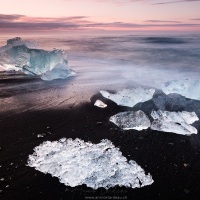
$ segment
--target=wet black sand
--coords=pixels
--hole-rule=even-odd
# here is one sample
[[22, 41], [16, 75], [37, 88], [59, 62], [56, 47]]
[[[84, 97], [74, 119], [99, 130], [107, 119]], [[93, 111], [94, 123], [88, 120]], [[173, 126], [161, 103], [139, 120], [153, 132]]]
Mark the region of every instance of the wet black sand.
[[[169, 200], [173, 199], [196, 200], [200, 200], [200, 156], [199, 135], [193, 135], [189, 137], [170, 133], [164, 133], [150, 130], [150, 129], [140, 132], [132, 130], [130, 131], [122, 131], [108, 121], [110, 116], [121, 111], [127, 110], [127, 108], [120, 107], [97, 94], [91, 98], [91, 102], [73, 106], [63, 109], [28, 110], [21, 113], [12, 113], [6, 116], [0, 115], [0, 180], [0, 199], [5, 200], [38, 200], [42, 199], [46, 200], [95, 199], [128, 199], [133, 200], [164, 199]], [[58, 179], [47, 174], [46, 175], [27, 166], [28, 155], [33, 153], [33, 148], [48, 140], [53, 141], [64, 137], [69, 138], [78, 138], [95, 143], [99, 143], [101, 139], [107, 138], [115, 144], [129, 160], [133, 159], [148, 173], [150, 172], [155, 182], [151, 185], [140, 189], [130, 189], [123, 187], [117, 187], [107, 190], [103, 189], [93, 190], [84, 186], [74, 187], [76, 188], [67, 187], [63, 184], [59, 183]], [[93, 106], [94, 101], [98, 98], [109, 104], [107, 108], [103, 109]], [[43, 138], [38, 138], [37, 135], [43, 133], [47, 135]]]

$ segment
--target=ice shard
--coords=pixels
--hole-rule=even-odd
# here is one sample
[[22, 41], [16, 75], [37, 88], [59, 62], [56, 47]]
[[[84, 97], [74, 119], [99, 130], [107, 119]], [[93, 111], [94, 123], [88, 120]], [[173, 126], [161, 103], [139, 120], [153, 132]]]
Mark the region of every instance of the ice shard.
[[79, 185], [86, 184], [89, 188], [97, 189], [102, 187], [107, 189], [116, 186], [122, 186], [134, 188], [139, 188], [153, 183], [152, 175], [148, 174], [146, 175], [144, 170], [133, 160], [127, 161], [126, 157], [123, 156], [119, 149], [114, 146], [111, 141], [107, 140], [102, 140], [99, 144], [94, 144], [90, 142], [85, 142], [79, 139], [72, 140], [63, 138], [61, 140], [52, 142], [48, 141], [34, 148], [34, 153], [29, 156], [28, 162], [28, 166], [33, 167], [38, 170], [44, 173], [48, 173], [55, 177], [58, 177], [60, 182], [68, 186], [74, 187]]
[[103, 102], [100, 100], [96, 100], [94, 104], [94, 105], [98, 107], [103, 108], [107, 107], [107, 105]]
[[167, 94], [174, 93], [180, 94], [181, 95], [187, 98], [193, 99], [196, 100], [200, 100], [200, 80], [185, 79], [183, 80], [175, 80], [164, 83], [162, 87], [163, 92]]
[[56, 79], [66, 79], [67, 77], [74, 76], [77, 74], [71, 69], [65, 65], [61, 64], [57, 64], [53, 69], [48, 71], [43, 74], [42, 73], [41, 79], [48, 81], [50, 81]]
[[140, 110], [135, 112], [136, 111], [121, 112], [109, 118], [111, 119], [108, 119], [119, 127], [124, 130], [128, 130], [133, 129], [140, 131], [144, 129], [146, 129], [150, 127], [151, 125], [151, 123], [148, 117], [143, 111]]
[[140, 87], [136, 88], [130, 89], [125, 89], [120, 91], [115, 94], [110, 93], [106, 91], [101, 91], [99, 92], [103, 95], [102, 96], [113, 101], [118, 105], [126, 106], [128, 107], [132, 107], [138, 103], [140, 102], [144, 102], [149, 100], [152, 99], [153, 95], [155, 91], [155, 89], [147, 89]]
[[196, 112], [189, 112], [185, 111], [179, 112], [173, 112], [158, 110], [160, 111], [152, 111], [151, 116], [152, 116], [154, 120], [151, 125], [151, 129], [159, 131], [170, 132], [185, 135], [197, 134], [197, 129], [194, 127], [190, 125], [196, 121], [200, 120], [199, 119], [195, 113]]

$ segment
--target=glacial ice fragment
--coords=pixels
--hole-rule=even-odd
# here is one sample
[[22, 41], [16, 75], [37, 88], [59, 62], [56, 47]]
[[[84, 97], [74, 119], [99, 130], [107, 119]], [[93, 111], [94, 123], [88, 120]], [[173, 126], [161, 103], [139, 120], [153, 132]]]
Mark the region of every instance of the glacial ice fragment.
[[119, 127], [124, 130], [128, 130], [133, 129], [140, 131], [144, 129], [146, 129], [150, 127], [151, 125], [151, 123], [148, 117], [143, 111], [140, 110], [135, 112], [136, 111], [121, 112], [109, 118], [111, 119], [108, 119]]
[[112, 94], [106, 91], [101, 91], [99, 92], [103, 95], [102, 96], [113, 101], [118, 105], [126, 106], [128, 107], [132, 107], [138, 103], [140, 102], [144, 102], [149, 100], [152, 99], [153, 95], [155, 91], [154, 89], [147, 89], [139, 87], [137, 88], [129, 89], [125, 89], [120, 91], [115, 94]]
[[103, 102], [100, 100], [95, 100], [97, 101], [93, 104], [98, 107], [103, 108], [107, 107], [107, 105]]
[[185, 111], [179, 112], [173, 112], [158, 110], [160, 111], [152, 111], [151, 116], [153, 117], [154, 121], [152, 122], [151, 129], [159, 131], [170, 132], [185, 135], [197, 134], [197, 129], [194, 127], [189, 124], [191, 124], [199, 120], [199, 119], [195, 113], [196, 112], [189, 112]]
[[66, 53], [62, 50], [55, 49], [52, 51], [48, 51], [40, 49], [32, 48], [31, 46], [31, 42], [25, 41], [18, 37], [7, 41], [7, 45], [0, 48], [0, 69], [5, 71], [12, 70], [21, 71], [25, 74], [32, 75], [39, 75], [39, 76], [43, 75], [43, 80], [51, 80], [55, 77], [56, 79], [61, 78], [66, 78], [70, 76], [74, 76], [75, 72], [68, 68], [68, 62]]
[[103, 140], [99, 143], [95, 144], [78, 139], [73, 140], [71, 139], [62, 138], [61, 140], [52, 142], [48, 141], [34, 148], [34, 153], [31, 155], [29, 155], [28, 166], [33, 167], [38, 170], [44, 173], [48, 173], [55, 177], [58, 177], [60, 182], [68, 186], [74, 187], [80, 185], [85, 184], [89, 187], [96, 189], [102, 187], [107, 189], [116, 186], [122, 186], [134, 188], [139, 188], [154, 183], [151, 174], [146, 175], [144, 171], [136, 162], [132, 160], [128, 161], [122, 154], [119, 149], [114, 146], [111, 141], [107, 140]]
[[64, 79], [71, 76], [75, 76], [76, 74], [75, 72], [65, 65], [61, 64], [57, 64], [53, 69], [48, 71], [43, 74], [42, 73], [41, 79], [48, 81], [56, 79]]
[[186, 79], [182, 80], [175, 80], [167, 82], [163, 84], [162, 89], [165, 94], [176, 93], [181, 95], [187, 98], [193, 99], [196, 100], [200, 100], [200, 80], [197, 80]]

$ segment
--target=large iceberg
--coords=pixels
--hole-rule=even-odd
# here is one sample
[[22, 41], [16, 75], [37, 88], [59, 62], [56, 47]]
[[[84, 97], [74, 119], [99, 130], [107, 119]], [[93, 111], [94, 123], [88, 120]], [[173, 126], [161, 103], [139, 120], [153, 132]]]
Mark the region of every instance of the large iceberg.
[[113, 101], [118, 105], [126, 106], [128, 107], [132, 107], [138, 103], [140, 102], [144, 102], [149, 100], [152, 99], [153, 95], [155, 91], [155, 89], [147, 89], [140, 87], [136, 88], [130, 89], [125, 89], [116, 93], [117, 94], [112, 94], [106, 91], [101, 91], [99, 92], [103, 95], [102, 96]]
[[70, 76], [74, 76], [76, 74], [68, 67], [68, 63], [67, 56], [65, 52], [66, 51], [54, 49], [53, 51], [48, 51], [40, 49], [33, 48], [32, 42], [24, 41], [18, 37], [7, 41], [7, 45], [0, 48], [0, 68], [6, 71], [9, 70], [19, 70], [26, 74], [33, 75], [38, 75], [45, 80], [49, 80], [61, 78], [66, 78]]
[[199, 119], [195, 113], [196, 112], [189, 112], [185, 111], [179, 112], [173, 112], [158, 110], [160, 111], [152, 111], [151, 116], [153, 117], [154, 121], [152, 122], [151, 129], [159, 131], [170, 132], [185, 135], [197, 134], [197, 129], [189, 124], [193, 124], [194, 122], [199, 120]]
[[151, 174], [146, 175], [144, 171], [136, 162], [132, 160], [128, 161], [122, 154], [119, 149], [114, 146], [111, 141], [107, 140], [103, 140], [97, 144], [93, 144], [90, 142], [85, 142], [79, 139], [72, 140], [63, 138], [61, 140], [52, 142], [48, 141], [34, 148], [34, 153], [29, 156], [28, 162], [28, 166], [33, 167], [38, 170], [46, 174], [47, 173], [59, 178], [60, 182], [68, 186], [74, 187], [80, 185], [85, 184], [89, 187], [96, 189], [102, 187], [107, 189], [116, 186], [122, 186], [134, 188], [139, 188], [154, 183]]
[[119, 127], [124, 130], [129, 130], [131, 129], [140, 130], [138, 131], [149, 128], [151, 125], [151, 123], [148, 117], [143, 111], [140, 110], [135, 112], [136, 111], [121, 112], [109, 118], [111, 119], [108, 119]]
[[181, 95], [187, 98], [198, 100], [200, 100], [200, 80], [195, 80], [186, 79], [182, 80], [175, 80], [164, 83], [162, 87], [163, 92], [167, 94], [174, 93], [176, 93]]

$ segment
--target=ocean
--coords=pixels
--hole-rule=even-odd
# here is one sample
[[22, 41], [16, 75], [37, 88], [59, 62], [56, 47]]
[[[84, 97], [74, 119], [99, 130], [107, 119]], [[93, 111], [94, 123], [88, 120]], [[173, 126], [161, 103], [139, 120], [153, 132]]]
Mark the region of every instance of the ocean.
[[[147, 33], [121, 34], [104, 34], [92, 35], [88, 34], [76, 35], [65, 34], [55, 35], [25, 35], [21, 38], [34, 41], [38, 44], [39, 48], [50, 50], [54, 48], [63, 49], [67, 52], [70, 67], [76, 71], [77, 73], [76, 81], [83, 85], [119, 84], [128, 85], [135, 83], [142, 85], [153, 87], [160, 88], [163, 82], [176, 79], [186, 79], [184, 78], [198, 79], [200, 70], [200, 34], [188, 33], [169, 33]], [[5, 45], [7, 39], [12, 37], [8, 35], [0, 38], [0, 46]]]

